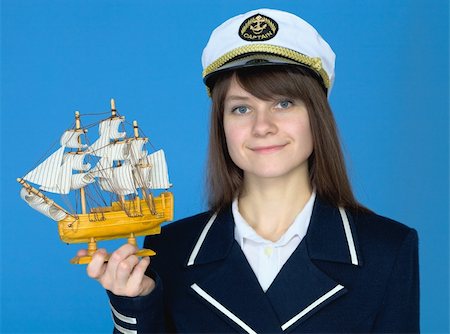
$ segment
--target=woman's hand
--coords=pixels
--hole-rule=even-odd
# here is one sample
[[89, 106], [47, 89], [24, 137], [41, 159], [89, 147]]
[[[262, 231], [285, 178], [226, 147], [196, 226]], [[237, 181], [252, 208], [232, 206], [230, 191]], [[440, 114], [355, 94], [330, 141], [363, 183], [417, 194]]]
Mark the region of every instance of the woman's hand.
[[[87, 272], [88, 276], [96, 280], [106, 289], [119, 296], [135, 297], [148, 295], [155, 288], [155, 281], [144, 274], [150, 263], [150, 257], [145, 257], [140, 260], [134, 253], [138, 250], [136, 247], [130, 244], [125, 244], [114, 252], [109, 259], [105, 249], [99, 249], [93, 254], [92, 259], [87, 268]], [[83, 256], [87, 255], [87, 250], [82, 249], [78, 252], [77, 256]]]

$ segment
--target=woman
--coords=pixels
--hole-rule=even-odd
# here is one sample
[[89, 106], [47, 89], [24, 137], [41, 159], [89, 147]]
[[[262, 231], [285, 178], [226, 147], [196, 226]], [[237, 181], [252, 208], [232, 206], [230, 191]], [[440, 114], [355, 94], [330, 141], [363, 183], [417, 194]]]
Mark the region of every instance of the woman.
[[327, 99], [334, 80], [334, 52], [309, 23], [289, 13], [261, 8], [229, 19], [213, 32], [203, 54], [204, 79], [212, 99], [212, 107], [208, 173], [210, 211], [173, 223], [163, 228], [161, 235], [145, 238], [145, 245], [158, 253], [149, 268], [149, 258], [137, 259], [133, 245], [124, 245], [105, 263], [106, 251], [98, 250], [88, 268], [88, 274], [99, 281], [108, 291], [113, 314], [115, 333], [155, 332], [218, 333], [244, 332], [252, 333], [303, 332], [396, 332], [419, 332], [417, 236], [415, 230], [371, 212], [355, 201], [348, 179], [333, 117]]

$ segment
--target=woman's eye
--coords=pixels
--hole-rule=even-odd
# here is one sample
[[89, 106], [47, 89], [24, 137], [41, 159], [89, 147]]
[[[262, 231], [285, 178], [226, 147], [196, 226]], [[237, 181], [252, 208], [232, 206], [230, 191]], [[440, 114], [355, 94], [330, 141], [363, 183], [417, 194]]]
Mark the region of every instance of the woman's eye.
[[277, 107], [282, 109], [286, 109], [292, 106], [292, 102], [288, 100], [282, 100], [284, 101], [280, 101], [277, 105]]
[[247, 114], [245, 113], [249, 112], [249, 108], [245, 106], [240, 106], [235, 108], [231, 111], [234, 113], [239, 114]]

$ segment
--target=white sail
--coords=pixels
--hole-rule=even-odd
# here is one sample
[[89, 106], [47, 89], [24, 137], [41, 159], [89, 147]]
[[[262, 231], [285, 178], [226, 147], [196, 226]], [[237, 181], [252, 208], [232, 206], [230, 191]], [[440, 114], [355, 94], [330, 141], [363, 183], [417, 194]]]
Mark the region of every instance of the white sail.
[[[26, 180], [39, 185], [39, 189], [45, 191], [61, 194], [68, 194], [70, 190], [72, 173], [72, 169], [76, 169], [82, 171], [88, 170], [91, 167], [90, 164], [84, 164], [83, 161], [85, 154], [63, 154], [66, 146], [64, 145], [33, 170], [23, 177]], [[80, 148], [84, 146], [77, 143], [77, 139], [82, 132], [72, 131], [65, 131], [61, 138], [60, 143], [69, 145], [66, 147]]]
[[159, 150], [147, 156], [147, 162], [152, 166], [150, 175], [151, 181], [151, 189], [167, 189], [172, 186], [169, 181], [167, 164], [166, 162], [165, 155], [163, 150]]
[[123, 121], [124, 121], [124, 117], [115, 117], [117, 118], [107, 119], [102, 121], [99, 125], [99, 138], [89, 147], [89, 151], [94, 155], [102, 157], [107, 155], [109, 153], [107, 147], [109, 146], [111, 138], [114, 140], [123, 138], [126, 136], [126, 132], [119, 132], [118, 128]]
[[104, 191], [112, 192], [119, 195], [126, 195], [136, 193], [136, 186], [133, 177], [133, 167], [129, 164], [127, 164], [119, 167], [115, 167], [103, 170], [103, 172], [95, 172], [98, 176], [98, 183]]
[[130, 140], [128, 149], [129, 149], [128, 159], [130, 160], [131, 164], [135, 165], [139, 163], [140, 160], [145, 158], [148, 154], [147, 150], [143, 150], [143, 148], [144, 144], [149, 140], [146, 138], [134, 138]]
[[95, 180], [94, 176], [89, 173], [78, 173], [80, 174], [76, 174], [72, 175], [71, 182], [71, 187], [70, 185], [71, 190], [75, 190], [84, 187], [89, 184], [95, 182]]
[[145, 188], [150, 189], [152, 185], [151, 178], [151, 171], [152, 167], [149, 165], [141, 166], [139, 164], [135, 170], [134, 175], [136, 183], [136, 187], [139, 188]]
[[109, 119], [101, 123], [109, 124], [108, 125], [108, 133], [110, 138], [113, 139], [120, 139], [126, 137], [126, 132], [119, 132], [118, 129], [120, 125], [124, 120], [124, 117], [118, 117], [110, 119]]
[[51, 185], [41, 185], [40, 190], [54, 193], [63, 194], [68, 194], [70, 191], [73, 165], [76, 155], [72, 154], [65, 154], [63, 158], [63, 163], [59, 169], [59, 173], [57, 178], [55, 184]]
[[60, 139], [60, 142], [61, 146], [65, 146], [71, 148], [81, 149], [87, 147], [87, 145], [81, 143], [79, 139], [80, 135], [84, 133], [83, 130], [68, 130], [63, 133], [63, 134]]
[[53, 189], [59, 188], [58, 183], [60, 179], [61, 171], [61, 166], [65, 147], [63, 146], [51, 155], [43, 162], [34, 169], [24, 176], [23, 179], [39, 185], [44, 188]]
[[110, 159], [115, 160], [124, 160], [128, 158], [129, 154], [129, 143], [125, 142], [126, 141], [122, 141], [110, 145], [108, 146], [107, 155]]
[[82, 152], [84, 153], [70, 154], [73, 155], [72, 162], [72, 168], [73, 170], [82, 171], [86, 171], [90, 169], [91, 168], [91, 164], [88, 163], [84, 164], [84, 159], [86, 155], [86, 153]]
[[22, 187], [20, 193], [21, 198], [25, 201], [31, 206], [38, 205], [45, 202], [46, 201], [42, 198], [30, 192], [24, 187]]
[[119, 195], [125, 195], [132, 194], [136, 193], [136, 186], [133, 177], [133, 166], [127, 164], [122, 166], [113, 169], [112, 183], [113, 187], [113, 192]]
[[44, 199], [34, 194], [29, 192], [23, 187], [20, 193], [21, 198], [26, 202], [34, 209], [45, 215], [50, 218], [56, 221], [59, 221], [67, 217], [67, 213], [61, 210], [53, 205], [46, 203]]

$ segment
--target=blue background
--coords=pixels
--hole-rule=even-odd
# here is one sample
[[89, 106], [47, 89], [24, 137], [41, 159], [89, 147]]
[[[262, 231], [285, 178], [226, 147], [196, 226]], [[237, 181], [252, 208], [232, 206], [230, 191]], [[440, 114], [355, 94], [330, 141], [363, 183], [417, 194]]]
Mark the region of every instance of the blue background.
[[[449, 332], [449, 46], [448, 1], [379, 0], [375, 1], [341, 0], [290, 1], [210, 0], [143, 1], [132, 0], [58, 1], [2, 0], [1, 15], [2, 40], [1, 119], [1, 332], [110, 332], [112, 327], [106, 295], [98, 283], [86, 277], [84, 266], [69, 265], [68, 261], [81, 246], [63, 244], [58, 237], [56, 224], [28, 207], [19, 197], [19, 186], [15, 180], [30, 169], [73, 121], [73, 112], [90, 113], [108, 111], [110, 97], [115, 97], [118, 110], [130, 121], [137, 119], [155, 147], [166, 149], [176, 202], [175, 217], [180, 218], [204, 210], [203, 186], [209, 102], [201, 80], [200, 54], [212, 29], [229, 17], [259, 7], [277, 8], [294, 12], [314, 25], [337, 53], [336, 83], [330, 99], [342, 136], [350, 175], [358, 198], [373, 210], [417, 228], [420, 238], [422, 332]], [[123, 241], [102, 243], [111, 250]]]

